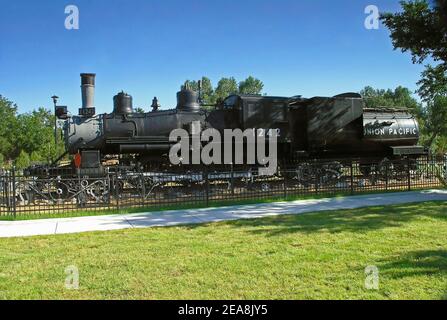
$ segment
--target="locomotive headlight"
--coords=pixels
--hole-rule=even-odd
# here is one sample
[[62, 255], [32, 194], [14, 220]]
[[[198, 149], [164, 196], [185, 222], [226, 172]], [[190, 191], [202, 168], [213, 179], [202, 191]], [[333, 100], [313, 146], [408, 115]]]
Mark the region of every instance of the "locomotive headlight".
[[102, 145], [104, 141], [103, 136], [103, 115], [97, 115], [89, 118], [74, 116], [67, 120], [64, 126], [65, 138], [66, 146], [68, 151], [72, 154], [76, 153], [80, 149], [98, 149]]

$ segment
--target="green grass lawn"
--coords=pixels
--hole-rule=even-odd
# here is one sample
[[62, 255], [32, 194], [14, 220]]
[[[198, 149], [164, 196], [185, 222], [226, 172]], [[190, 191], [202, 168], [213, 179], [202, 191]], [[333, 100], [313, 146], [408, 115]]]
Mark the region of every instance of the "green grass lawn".
[[[447, 297], [447, 201], [397, 206], [371, 208], [208, 224], [204, 225], [116, 231], [9, 239], [0, 239], [0, 299], [26, 298], [31, 299], [216, 299], [442, 299]], [[76, 265], [80, 273], [80, 290], [65, 289], [65, 267]], [[376, 265], [380, 273], [379, 290], [365, 289], [365, 266]]]

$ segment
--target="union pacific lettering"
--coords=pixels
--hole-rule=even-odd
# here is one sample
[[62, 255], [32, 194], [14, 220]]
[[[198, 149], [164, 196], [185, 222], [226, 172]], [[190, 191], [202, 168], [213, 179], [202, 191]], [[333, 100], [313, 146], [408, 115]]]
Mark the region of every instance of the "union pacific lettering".
[[367, 136], [376, 136], [391, 135], [395, 136], [402, 135], [400, 136], [409, 135], [417, 135], [418, 133], [417, 129], [415, 128], [365, 128], [364, 131], [364, 135]]

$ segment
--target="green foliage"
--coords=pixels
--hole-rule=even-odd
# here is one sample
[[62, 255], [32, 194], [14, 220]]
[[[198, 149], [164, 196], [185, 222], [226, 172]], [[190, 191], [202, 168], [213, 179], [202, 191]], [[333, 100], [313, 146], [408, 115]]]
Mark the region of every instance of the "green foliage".
[[424, 63], [428, 58], [439, 63], [435, 66], [427, 65], [418, 84], [419, 88], [417, 92], [425, 103], [423, 106], [419, 107], [419, 118], [423, 125], [422, 130], [424, 143], [438, 153], [447, 152], [446, 144], [447, 126], [447, 0], [437, 0], [433, 1], [421, 0], [401, 1], [402, 11], [395, 13], [384, 13], [381, 17], [384, 24], [389, 28], [394, 48], [411, 54], [413, 63]]
[[401, 86], [397, 87], [394, 91], [390, 89], [386, 90], [382, 89], [375, 89], [369, 86], [367, 86], [359, 93], [364, 97], [367, 108], [404, 108], [409, 110], [414, 113], [415, 113], [420, 109], [420, 105], [416, 99], [412, 95], [410, 90]]
[[250, 76], [245, 80], [240, 82], [239, 85], [239, 93], [242, 94], [252, 94], [257, 95], [261, 94], [264, 87], [264, 84], [258, 79], [256, 79], [251, 76]]
[[419, 86], [418, 93], [423, 100], [427, 102], [431, 100], [438, 95], [447, 95], [447, 79], [445, 67], [441, 65], [434, 67], [428, 65], [424, 71], [423, 71], [421, 80], [418, 83]]
[[[234, 77], [226, 78], [221, 78], [214, 89], [210, 79], [206, 77], [202, 77], [201, 81], [202, 83], [202, 100], [203, 104], [208, 105], [213, 105], [222, 101], [227, 97], [234, 94], [261, 94], [264, 86], [263, 82], [251, 76], [242, 81], [238, 83]], [[195, 91], [198, 91], [198, 82], [196, 81], [186, 80], [185, 85]]]
[[[206, 77], [202, 77], [201, 81], [202, 85], [202, 92], [201, 90], [202, 97], [202, 103], [207, 105], [211, 105], [216, 103], [216, 96], [210, 79]], [[198, 91], [199, 89], [198, 81], [192, 80], [194, 81], [188, 80], [184, 84], [194, 91]]]
[[16, 159], [14, 163], [17, 169], [23, 169], [27, 167], [31, 164], [31, 161], [29, 155], [23, 150], [22, 150], [19, 155]]
[[202, 94], [203, 103], [206, 104], [210, 105], [215, 103], [217, 101], [216, 100], [213, 87], [210, 79], [206, 77], [202, 77], [202, 81], [201, 79], [202, 85], [202, 90], [201, 94]]
[[15, 137], [17, 144], [18, 150], [23, 150], [30, 155], [34, 153], [33, 161], [42, 161], [49, 162], [54, 159], [63, 152], [62, 140], [60, 138], [58, 146], [55, 145], [54, 136], [54, 117], [48, 109], [40, 108], [29, 113], [22, 114], [17, 117], [18, 123], [16, 130]]
[[437, 136], [434, 140], [431, 147], [433, 154], [439, 155], [443, 155], [447, 154], [447, 137], [445, 136]]
[[138, 108], [134, 108], [134, 112], [137, 113], [141, 113], [141, 114], [145, 113], [145, 110], [143, 108], [137, 107]]
[[18, 126], [16, 129], [15, 137], [18, 145], [29, 154], [37, 151], [42, 144], [47, 144], [53, 137], [53, 133], [51, 119], [52, 117], [49, 111], [42, 108], [30, 113], [20, 114], [18, 117]]
[[0, 95], [0, 153], [3, 157], [2, 161], [3, 165], [7, 160], [15, 160], [14, 162], [17, 167], [22, 168], [30, 163], [46, 162], [50, 162], [64, 152], [64, 147], [61, 135], [61, 130], [58, 128], [58, 144], [56, 145], [54, 139], [54, 115], [48, 110], [41, 108], [28, 113], [21, 114], [17, 114], [17, 106], [5, 98]]
[[15, 150], [14, 133], [12, 129], [17, 126], [16, 112], [17, 114], [17, 106], [13, 103], [7, 99], [0, 95], [0, 153], [4, 155], [6, 158], [10, 158], [13, 154]]
[[218, 83], [216, 90], [215, 89], [216, 98], [219, 102], [223, 100], [230, 95], [239, 93], [238, 92], [238, 86], [235, 78], [233, 77], [229, 77], [231, 78], [222, 78]]
[[434, 6], [425, 0], [415, 0], [413, 1], [401, 1], [402, 12], [394, 13], [386, 13], [382, 14], [381, 18], [383, 22], [389, 29], [391, 33], [392, 42], [395, 49], [399, 49], [403, 52], [409, 52], [412, 56], [413, 63], [421, 63], [428, 58], [432, 58], [436, 61], [447, 62], [447, 25], [445, 17], [445, 10], [447, 6], [445, 0], [438, 0]]
[[42, 156], [39, 152], [35, 151], [33, 151], [30, 155], [30, 162], [33, 163], [38, 163], [42, 161], [43, 160]]
[[425, 107], [421, 109], [421, 117], [423, 120], [424, 127], [423, 130], [428, 136], [428, 140], [426, 142], [426, 146], [432, 146], [434, 142], [437, 137], [447, 137], [447, 96], [436, 96], [433, 101], [429, 101]]

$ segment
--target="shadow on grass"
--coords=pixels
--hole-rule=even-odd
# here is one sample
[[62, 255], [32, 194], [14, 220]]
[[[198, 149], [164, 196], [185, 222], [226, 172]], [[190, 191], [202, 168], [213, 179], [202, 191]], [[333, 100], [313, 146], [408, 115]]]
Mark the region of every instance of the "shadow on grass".
[[[406, 277], [423, 276], [435, 276], [439, 275], [443, 277], [447, 277], [447, 250], [443, 249], [437, 250], [423, 250], [410, 252], [403, 256], [391, 262], [387, 262], [379, 265], [380, 273], [389, 278], [396, 279], [402, 279]], [[440, 298], [447, 301], [447, 291], [446, 289]]]
[[278, 236], [286, 234], [301, 233], [312, 233], [323, 231], [334, 233], [345, 232], [366, 232], [383, 228], [400, 227], [405, 223], [418, 218], [425, 217], [429, 217], [447, 221], [447, 202], [429, 202], [424, 204], [404, 205], [382, 207], [372, 207], [339, 211], [331, 211], [299, 215], [289, 215], [267, 218], [251, 220], [241, 220], [229, 222], [230, 225], [234, 227], [247, 228], [248, 232], [256, 234], [264, 234], [268, 236]]
[[431, 275], [442, 274], [447, 276], [447, 250], [441, 249], [439, 250], [426, 250], [410, 252], [394, 261], [383, 264], [379, 266], [380, 270], [389, 277], [395, 279], [400, 279], [405, 277], [409, 277], [421, 275]]

